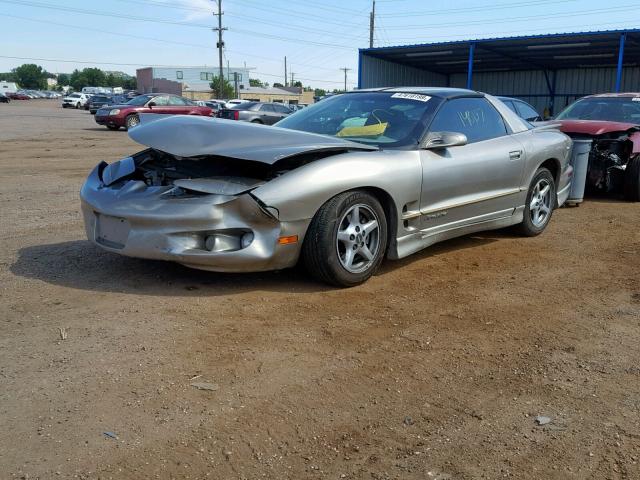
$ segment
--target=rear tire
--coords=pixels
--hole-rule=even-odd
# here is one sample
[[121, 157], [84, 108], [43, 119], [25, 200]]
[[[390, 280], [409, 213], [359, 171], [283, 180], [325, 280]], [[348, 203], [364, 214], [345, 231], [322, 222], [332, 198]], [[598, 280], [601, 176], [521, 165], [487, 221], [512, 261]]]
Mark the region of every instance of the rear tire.
[[623, 191], [625, 200], [633, 202], [637, 202], [640, 201], [640, 156], [639, 154], [627, 163], [624, 179], [624, 184]]
[[135, 127], [135, 126], [139, 125], [140, 121], [139, 116], [136, 114], [132, 114], [126, 117], [126, 129], [128, 130]]
[[542, 233], [547, 226], [551, 218], [554, 209], [556, 205], [556, 191], [555, 182], [553, 176], [549, 170], [545, 168], [539, 168], [536, 172], [531, 182], [526, 199], [523, 222], [518, 225], [518, 229], [521, 234], [527, 236], [536, 236]]
[[383, 208], [378, 200], [370, 194], [362, 191], [350, 191], [337, 195], [324, 204], [314, 216], [306, 234], [302, 250], [302, 260], [308, 272], [318, 280], [338, 287], [351, 287], [364, 283], [377, 271], [383, 259], [387, 245], [387, 223]]

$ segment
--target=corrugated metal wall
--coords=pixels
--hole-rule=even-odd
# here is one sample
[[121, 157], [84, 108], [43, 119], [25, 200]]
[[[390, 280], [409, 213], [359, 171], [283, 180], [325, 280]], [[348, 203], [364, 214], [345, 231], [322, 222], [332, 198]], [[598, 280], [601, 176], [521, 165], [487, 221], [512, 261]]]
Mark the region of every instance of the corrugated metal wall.
[[423, 86], [427, 85], [432, 86], [447, 86], [447, 76], [391, 62], [373, 57], [362, 55], [361, 59], [359, 75], [360, 88], [388, 87], [389, 86], [414, 86], [418, 85]]
[[[360, 88], [367, 88], [389, 86], [446, 86], [466, 88], [467, 73], [452, 74], [447, 83], [447, 76], [425, 71], [395, 63], [362, 55], [360, 77]], [[534, 106], [541, 113], [550, 105], [551, 99], [544, 72], [539, 70], [529, 71], [508, 71], [477, 73], [473, 74], [473, 89], [491, 94], [518, 97]], [[579, 69], [558, 70], [556, 75], [555, 90], [554, 113], [559, 113], [565, 106], [584, 95], [615, 91], [616, 68], [585, 68]], [[640, 92], [640, 67], [626, 67], [623, 72], [621, 91]], [[553, 81], [552, 73], [549, 73], [549, 82]]]

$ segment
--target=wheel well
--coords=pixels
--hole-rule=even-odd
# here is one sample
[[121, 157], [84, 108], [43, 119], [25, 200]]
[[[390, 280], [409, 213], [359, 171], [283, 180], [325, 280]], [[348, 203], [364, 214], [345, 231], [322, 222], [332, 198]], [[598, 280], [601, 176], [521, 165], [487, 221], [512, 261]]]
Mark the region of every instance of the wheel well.
[[551, 173], [557, 186], [560, 180], [560, 165], [557, 159], [552, 158], [546, 160], [541, 164], [539, 168], [547, 168]]
[[382, 189], [377, 187], [361, 187], [353, 190], [366, 191], [375, 197], [382, 205], [387, 221], [387, 243], [386, 248], [387, 254], [391, 247], [395, 245], [398, 221], [397, 210], [394, 200], [389, 194], [389, 193]]

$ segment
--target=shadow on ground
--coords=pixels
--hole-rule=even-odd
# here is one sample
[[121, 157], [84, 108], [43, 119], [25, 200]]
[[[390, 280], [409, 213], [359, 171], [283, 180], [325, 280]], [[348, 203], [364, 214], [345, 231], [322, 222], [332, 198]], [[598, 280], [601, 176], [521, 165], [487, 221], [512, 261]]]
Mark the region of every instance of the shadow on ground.
[[[40, 280], [48, 283], [82, 290], [168, 296], [209, 296], [226, 295], [256, 290], [302, 293], [329, 291], [335, 289], [313, 280], [301, 267], [272, 272], [236, 274], [200, 271], [169, 262], [129, 258], [101, 250], [87, 241], [82, 240], [25, 247], [19, 251], [17, 260], [11, 267], [11, 272], [22, 277]], [[509, 238], [511, 233], [493, 232], [491, 237], [479, 236], [462, 237], [436, 245], [401, 260], [384, 262], [378, 275], [386, 275], [409, 264], [431, 256], [441, 255], [458, 250], [478, 247], [495, 241], [500, 237]]]

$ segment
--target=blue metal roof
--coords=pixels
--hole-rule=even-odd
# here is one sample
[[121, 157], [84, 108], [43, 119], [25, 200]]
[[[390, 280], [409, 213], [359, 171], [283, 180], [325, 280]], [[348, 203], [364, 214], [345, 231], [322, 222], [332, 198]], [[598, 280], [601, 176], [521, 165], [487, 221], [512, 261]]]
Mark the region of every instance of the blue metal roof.
[[467, 71], [470, 46], [474, 45], [473, 68], [475, 72], [490, 71], [539, 69], [548, 70], [557, 70], [565, 68], [600, 67], [617, 65], [620, 38], [624, 34], [626, 38], [624, 57], [624, 66], [640, 65], [640, 29], [620, 29], [615, 30], [528, 35], [508, 37], [485, 38], [359, 49], [360, 55], [375, 57], [417, 68], [443, 74], [461, 73]]
[[535, 34], [519, 36], [497, 37], [492, 37], [472, 39], [425, 43], [367, 48], [360, 48], [359, 50], [364, 53], [382, 51], [390, 49], [435, 46], [443, 46], [459, 44], [468, 44], [472, 42], [476, 43], [509, 41], [514, 40], [523, 40], [553, 38], [561, 38], [569, 36], [578, 36], [607, 35], [614, 34], [619, 35], [623, 33], [636, 33], [640, 34], [640, 28], [636, 29], [621, 29], [611, 30], [589, 31], [540, 34]]

